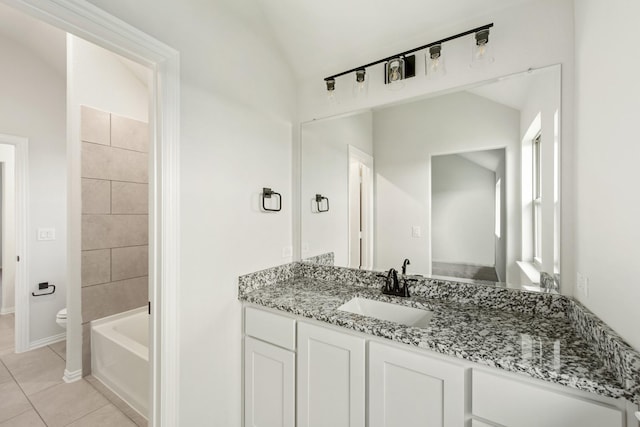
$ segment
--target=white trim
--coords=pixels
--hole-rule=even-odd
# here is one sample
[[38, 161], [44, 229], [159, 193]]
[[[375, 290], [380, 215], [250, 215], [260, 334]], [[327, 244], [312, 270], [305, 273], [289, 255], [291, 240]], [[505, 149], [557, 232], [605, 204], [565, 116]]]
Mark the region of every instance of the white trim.
[[66, 369], [65, 369], [63, 377], [63, 381], [66, 383], [70, 383], [78, 381], [82, 379], [82, 370], [70, 371]]
[[30, 347], [29, 333], [30, 329], [30, 315], [28, 270], [27, 265], [29, 258], [29, 249], [27, 243], [27, 231], [29, 214], [28, 207], [28, 139], [23, 137], [0, 134], [0, 143], [14, 145], [15, 151], [15, 253], [22, 261], [16, 262], [15, 273], [15, 301], [14, 305], [15, 317], [15, 353], [27, 352]]
[[15, 313], [15, 307], [9, 307], [5, 308], [0, 308], [0, 315], [5, 315]]
[[[153, 107], [150, 116], [153, 127], [153, 159], [152, 184], [156, 195], [150, 217], [150, 245], [152, 249], [150, 257], [150, 300], [153, 308], [151, 319], [151, 362], [150, 425], [161, 426], [178, 425], [178, 372], [179, 368], [178, 287], [180, 251], [179, 240], [179, 167], [180, 89], [179, 52], [84, 0], [0, 0], [33, 16], [82, 38], [155, 70]], [[76, 370], [66, 373], [65, 377], [75, 378]], [[75, 273], [69, 277], [78, 277]]]
[[33, 350], [39, 348], [66, 340], [66, 331], [58, 334], [33, 341], [29, 346], [29, 350]]

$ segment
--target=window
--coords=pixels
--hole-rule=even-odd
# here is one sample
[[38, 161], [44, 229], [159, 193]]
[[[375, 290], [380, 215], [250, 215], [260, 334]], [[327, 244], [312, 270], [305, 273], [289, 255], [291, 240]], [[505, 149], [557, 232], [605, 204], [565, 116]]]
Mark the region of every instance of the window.
[[533, 238], [533, 253], [534, 263], [541, 267], [541, 234], [542, 223], [541, 182], [541, 135], [540, 133], [533, 139], [532, 146], [532, 194], [533, 198], [532, 202], [533, 210], [532, 220]]

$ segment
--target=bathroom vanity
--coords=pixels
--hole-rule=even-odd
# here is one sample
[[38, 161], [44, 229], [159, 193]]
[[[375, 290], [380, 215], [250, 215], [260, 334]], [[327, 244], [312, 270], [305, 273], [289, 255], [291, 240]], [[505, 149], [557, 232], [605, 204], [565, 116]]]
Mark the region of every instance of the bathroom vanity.
[[[637, 403], [639, 355], [579, 304], [564, 296], [511, 290], [504, 288], [424, 279], [411, 285], [412, 296], [404, 299], [381, 294], [382, 280], [373, 272], [299, 262], [240, 277], [239, 299], [243, 301], [244, 365], [244, 426], [462, 426], [637, 427], [633, 413]], [[366, 315], [359, 314], [354, 299], [392, 304], [401, 308], [394, 321], [373, 317], [386, 317], [390, 312], [376, 306]], [[590, 334], [606, 336], [612, 353], [602, 353]], [[422, 310], [428, 319], [404, 316], [401, 307]]]

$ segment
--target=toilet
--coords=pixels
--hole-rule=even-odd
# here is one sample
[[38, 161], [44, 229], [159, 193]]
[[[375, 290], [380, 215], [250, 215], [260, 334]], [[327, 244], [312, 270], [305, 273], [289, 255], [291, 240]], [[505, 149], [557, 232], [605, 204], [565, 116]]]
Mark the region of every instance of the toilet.
[[67, 319], [67, 308], [65, 307], [58, 312], [56, 316], [56, 323], [61, 327], [66, 329]]

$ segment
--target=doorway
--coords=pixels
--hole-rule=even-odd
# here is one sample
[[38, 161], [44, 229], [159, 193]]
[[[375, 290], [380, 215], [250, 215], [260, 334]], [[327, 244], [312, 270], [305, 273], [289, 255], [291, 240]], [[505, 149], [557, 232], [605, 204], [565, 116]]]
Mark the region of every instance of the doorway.
[[[34, 0], [0, 0], [36, 18], [153, 69], [154, 94], [151, 105], [151, 139], [150, 156], [153, 160], [149, 176], [156, 195], [151, 206], [149, 239], [151, 244], [149, 297], [151, 309], [150, 323], [151, 407], [149, 418], [152, 424], [174, 425], [177, 421], [177, 372], [178, 346], [176, 321], [177, 317], [177, 285], [179, 266], [178, 221], [178, 199], [179, 87], [179, 57], [178, 52], [88, 3], [63, 0], [52, 2], [42, 2]], [[80, 232], [69, 229], [68, 234], [68, 312], [66, 380], [72, 381], [78, 378], [82, 364], [81, 356], [80, 295], [79, 289], [81, 281]], [[69, 203], [69, 224], [80, 224], [81, 201], [80, 170], [80, 152], [69, 153], [69, 183], [68, 191]], [[16, 299], [17, 305], [24, 296], [24, 306], [29, 307], [28, 292]]]
[[504, 222], [506, 210], [506, 202], [503, 196], [506, 170], [505, 163], [505, 149], [470, 151], [431, 157], [431, 210], [432, 232], [432, 274], [436, 276], [492, 282], [504, 281], [506, 265], [506, 228]]
[[366, 153], [350, 145], [348, 146], [349, 168], [348, 191], [349, 197], [349, 268], [372, 269], [373, 265], [373, 157]]

